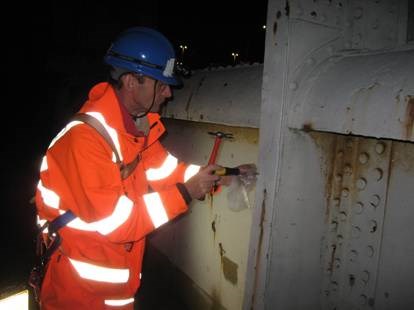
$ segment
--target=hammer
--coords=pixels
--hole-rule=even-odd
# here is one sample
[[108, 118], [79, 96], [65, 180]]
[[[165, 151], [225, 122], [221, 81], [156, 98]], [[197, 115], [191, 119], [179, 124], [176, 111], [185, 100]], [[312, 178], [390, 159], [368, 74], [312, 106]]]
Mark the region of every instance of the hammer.
[[223, 138], [233, 139], [233, 135], [230, 133], [225, 133], [218, 131], [216, 132], [208, 132], [208, 134], [213, 135], [215, 136], [215, 140], [214, 145], [208, 162], [209, 166], [211, 164], [215, 164], [216, 162], [216, 158], [218, 153], [219, 147]]

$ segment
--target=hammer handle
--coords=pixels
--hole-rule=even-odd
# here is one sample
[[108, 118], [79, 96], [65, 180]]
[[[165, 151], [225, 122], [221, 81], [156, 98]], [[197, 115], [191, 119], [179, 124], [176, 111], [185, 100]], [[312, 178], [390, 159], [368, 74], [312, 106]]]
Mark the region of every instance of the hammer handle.
[[221, 138], [217, 137], [216, 138], [214, 144], [213, 149], [210, 156], [208, 163], [209, 165], [211, 164], [215, 164], [217, 155], [218, 153], [219, 147], [221, 142]]

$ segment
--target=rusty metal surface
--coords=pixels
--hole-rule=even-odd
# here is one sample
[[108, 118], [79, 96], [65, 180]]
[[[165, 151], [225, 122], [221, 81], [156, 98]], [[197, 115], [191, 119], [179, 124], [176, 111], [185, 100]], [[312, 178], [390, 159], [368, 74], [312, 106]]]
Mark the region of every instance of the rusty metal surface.
[[[263, 207], [255, 209], [253, 217], [244, 309], [323, 309], [322, 304], [329, 309], [329, 303], [356, 305], [354, 309], [378, 306], [379, 298], [372, 293], [382, 274], [369, 275], [374, 270], [363, 264], [369, 261], [378, 266], [384, 262], [378, 256], [378, 249], [385, 240], [378, 237], [380, 231], [386, 234], [389, 219], [384, 212], [384, 206], [378, 205], [377, 212], [348, 213], [354, 209], [353, 201], [358, 198], [366, 207], [382, 203], [387, 196], [383, 180], [387, 178], [386, 159], [378, 162], [376, 152], [367, 159], [363, 154], [358, 165], [360, 143], [348, 156], [355, 170], [342, 166], [345, 174], [343, 180], [349, 188], [332, 187], [341, 178], [332, 173], [338, 158], [334, 146], [346, 135], [362, 136], [413, 141], [411, 122], [411, 99], [414, 94], [413, 44], [407, 45], [407, 1], [386, 0], [376, 1], [345, 0], [321, 1], [291, 0], [269, 0], [260, 124], [259, 169], [261, 176], [258, 181], [256, 201]], [[332, 219], [334, 198], [343, 203], [341, 211], [337, 211], [338, 228], [346, 242], [337, 251], [322, 250], [323, 240], [337, 240], [337, 235], [326, 235], [325, 229]], [[346, 254], [355, 250], [361, 263], [356, 270]], [[334, 294], [325, 267], [330, 267], [337, 280]], [[341, 271], [333, 269], [333, 262], [340, 257], [342, 265]], [[321, 288], [323, 284], [330, 296], [337, 294], [337, 298], [329, 299]], [[383, 279], [397, 280], [388, 267], [389, 272]], [[389, 141], [384, 141], [385, 153], [389, 157]], [[398, 291], [394, 300], [406, 294], [406, 289]], [[368, 283], [360, 288], [362, 279]], [[331, 133], [311, 133], [315, 130]], [[403, 180], [411, 180], [412, 176], [406, 176]], [[410, 246], [401, 247], [410, 251]], [[351, 276], [342, 270], [350, 271]], [[332, 133], [338, 133], [338, 139]]]
[[[252, 208], [247, 208], [238, 212], [232, 211], [229, 207], [230, 203], [228, 193], [228, 188], [223, 187], [220, 193], [214, 196], [212, 202], [208, 197], [203, 201], [194, 201], [191, 206], [189, 212], [172, 223], [164, 226], [153, 235], [150, 241], [152, 245], [162, 252], [180, 272], [187, 275], [190, 280], [211, 299], [227, 309], [240, 309], [242, 305], [246, 273], [246, 264], [248, 251], [251, 220], [251, 214], [254, 207], [254, 189], [248, 193]], [[230, 140], [223, 140], [218, 153], [217, 164], [232, 167], [245, 163], [257, 163], [258, 135], [258, 130], [253, 128], [244, 128], [197, 122], [193, 122], [174, 119], [167, 119], [163, 121], [169, 133], [162, 142], [170, 152], [179, 158], [188, 162], [202, 165], [206, 165], [214, 143], [215, 137], [207, 133], [220, 131], [232, 134], [234, 138]]]
[[323, 309], [369, 309], [375, 302], [375, 292], [377, 280], [382, 236], [383, 232], [392, 141], [340, 136], [338, 134], [335, 155], [335, 161], [332, 182], [331, 198], [328, 205], [329, 216], [323, 255], [324, 259], [323, 267], [324, 279], [322, 286], [322, 293]]

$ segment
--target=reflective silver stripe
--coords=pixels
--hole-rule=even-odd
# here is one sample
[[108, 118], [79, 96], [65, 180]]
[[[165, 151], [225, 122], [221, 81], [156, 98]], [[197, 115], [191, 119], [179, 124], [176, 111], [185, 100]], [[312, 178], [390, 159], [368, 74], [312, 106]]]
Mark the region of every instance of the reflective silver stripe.
[[[111, 215], [105, 218], [95, 222], [88, 223], [84, 221], [77, 217], [68, 223], [67, 226], [74, 229], [86, 231], [97, 231], [102, 234], [105, 235], [109, 234], [120, 226], [126, 221], [127, 221], [132, 211], [133, 205], [133, 201], [124, 195], [119, 197], [119, 199]], [[61, 215], [66, 211], [59, 209], [60, 197], [53, 191], [48, 189], [43, 186], [41, 181], [39, 181], [38, 188], [41, 193], [42, 198], [45, 205], [58, 210]]]
[[52, 141], [48, 148], [50, 149], [63, 135], [73, 127], [79, 124], [82, 124], [82, 122], [78, 121], [73, 121], [69, 123], [57, 134], [57, 135]]
[[110, 300], [106, 300], [104, 301], [105, 305], [112, 306], [123, 306], [134, 302], [134, 298], [128, 298], [128, 299]]
[[163, 204], [161, 198], [159, 194], [155, 192], [155, 193], [146, 194], [143, 196], [146, 206], [147, 211], [150, 217], [155, 228], [157, 228], [168, 221], [168, 217]]
[[[68, 227], [79, 230], [88, 231], [97, 231], [103, 235], [107, 235], [116, 229], [120, 226], [126, 221], [127, 221], [132, 211], [133, 205], [133, 201], [127, 197], [123, 195], [119, 199], [114, 209], [113, 213], [109, 216], [105, 218], [98, 221], [89, 223], [85, 222], [78, 217], [73, 220], [67, 224], [67, 228]], [[65, 213], [62, 210], [61, 213]]]
[[[97, 112], [87, 112], [86, 114], [90, 115], [96, 119], [104, 126], [112, 140], [118, 152], [118, 153], [122, 162], [123, 158], [118, 137], [116, 130], [109, 126], [106, 122], [102, 114]], [[73, 127], [79, 124], [83, 123], [79, 121], [72, 121], [65, 126], [52, 141], [48, 148], [50, 148], [67, 132]], [[112, 159], [115, 163], [116, 159], [114, 153]]]
[[74, 268], [78, 273], [81, 278], [82, 278], [99, 282], [118, 283], [126, 283], [129, 278], [129, 269], [124, 269], [108, 268], [95, 265], [79, 261], [69, 258], [69, 260]]
[[[36, 221], [39, 228], [43, 226], [47, 221], [42, 219], [40, 219], [40, 218], [37, 214], [36, 219]], [[44, 233], [48, 233], [48, 229], [46, 226], [42, 232]]]
[[[88, 112], [85, 114], [87, 114], [95, 118], [104, 126], [112, 140], [119, 155], [121, 162], [123, 158], [118, 137], [116, 130], [109, 126], [106, 122], [102, 114], [97, 112]], [[112, 159], [114, 162], [116, 161], [115, 157], [114, 153]]]
[[41, 165], [40, 170], [40, 172], [46, 171], [48, 169], [47, 158], [46, 156], [43, 156]]
[[201, 168], [201, 166], [195, 165], [192, 164], [187, 167], [184, 174], [184, 182], [186, 182], [188, 180], [193, 176], [198, 173]]
[[44, 187], [41, 180], [40, 180], [37, 187], [40, 192], [44, 203], [48, 206], [55, 209], [59, 209], [60, 197], [53, 191]]
[[178, 159], [169, 153], [168, 155], [161, 166], [161, 167], [154, 169], [152, 168], [147, 170], [146, 173], [147, 180], [151, 181], [160, 180], [165, 178], [172, 174], [173, 172], [176, 168], [178, 164]]

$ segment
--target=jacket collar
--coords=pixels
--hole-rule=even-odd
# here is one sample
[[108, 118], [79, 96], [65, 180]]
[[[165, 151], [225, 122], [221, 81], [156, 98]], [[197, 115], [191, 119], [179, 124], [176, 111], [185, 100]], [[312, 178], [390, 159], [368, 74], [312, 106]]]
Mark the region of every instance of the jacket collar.
[[[131, 124], [126, 122], [130, 121], [133, 122], [132, 118], [125, 120], [125, 116], [123, 116], [122, 108], [113, 88], [109, 83], [103, 82], [96, 85], [90, 90], [88, 99], [80, 111], [80, 113], [93, 112], [98, 112], [102, 114], [107, 124], [118, 131], [127, 134], [136, 136], [136, 132], [132, 133], [130, 128]], [[161, 136], [165, 132], [165, 128], [161, 123], [159, 113], [148, 113], [147, 117], [149, 122], [150, 130], [148, 137], [149, 144], [151, 144]]]

